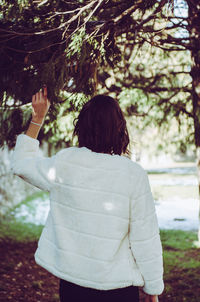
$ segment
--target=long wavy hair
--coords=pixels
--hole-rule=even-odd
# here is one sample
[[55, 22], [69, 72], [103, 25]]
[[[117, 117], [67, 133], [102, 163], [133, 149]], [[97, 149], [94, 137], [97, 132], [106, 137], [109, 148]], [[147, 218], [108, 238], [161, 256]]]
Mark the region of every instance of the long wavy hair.
[[121, 155], [122, 153], [130, 156], [130, 152], [127, 148], [130, 141], [125, 119], [121, 109], [117, 101], [110, 96], [102, 95], [97, 95], [84, 104], [80, 112], [78, 117], [73, 121], [74, 126], [73, 137], [77, 135], [78, 139], [78, 147], [86, 147], [95, 152], [101, 153], [116, 154]]

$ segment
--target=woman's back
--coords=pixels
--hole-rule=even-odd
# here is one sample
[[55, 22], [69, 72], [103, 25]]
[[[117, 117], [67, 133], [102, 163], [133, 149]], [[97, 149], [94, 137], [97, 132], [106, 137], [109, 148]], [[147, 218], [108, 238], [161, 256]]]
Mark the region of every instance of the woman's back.
[[[133, 263], [128, 241], [130, 198], [132, 186], [135, 187], [133, 183], [131, 187], [130, 168], [134, 165], [129, 159], [122, 156], [95, 153], [84, 147], [80, 148], [72, 147], [62, 151], [56, 158], [54, 167], [55, 179], [52, 184], [50, 191], [51, 206], [46, 226], [43, 232], [36, 256], [36, 260], [39, 264], [48, 266], [48, 269], [59, 277], [76, 283], [83, 286], [90, 286], [99, 289], [109, 289], [118, 286], [123, 287], [132, 284], [132, 271]], [[138, 278], [137, 283], [142, 286], [143, 282], [142, 278], [137, 271]], [[135, 165], [135, 174], [139, 175], [142, 169]], [[54, 267], [50, 268], [55, 258], [57, 259]], [[135, 264], [133, 269], [137, 270]]]
[[[143, 286], [143, 290], [154, 298], [163, 291], [163, 274], [162, 251], [154, 202], [146, 173], [140, 166], [121, 154], [129, 153], [127, 149], [129, 138], [124, 117], [119, 106], [115, 100], [106, 96], [97, 96], [84, 105], [75, 126], [74, 134], [78, 136], [79, 147], [65, 148], [52, 157], [46, 158], [39, 156], [39, 142], [36, 138], [39, 131], [34, 128], [41, 124], [33, 122], [34, 126], [30, 126], [26, 135], [18, 135], [12, 162], [13, 172], [40, 189], [50, 191], [50, 211], [38, 245], [35, 256], [36, 262], [61, 279], [66, 280], [84, 287], [107, 290], [132, 286]], [[39, 108], [47, 104], [38, 97], [33, 103]]]

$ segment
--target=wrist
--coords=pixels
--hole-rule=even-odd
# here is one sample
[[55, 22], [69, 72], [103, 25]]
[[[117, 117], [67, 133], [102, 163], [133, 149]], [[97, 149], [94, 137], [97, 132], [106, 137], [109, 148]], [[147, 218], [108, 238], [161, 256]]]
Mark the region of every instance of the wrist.
[[34, 125], [41, 128], [43, 124], [41, 123], [37, 123], [32, 121], [30, 122], [33, 126]]
[[38, 124], [43, 124], [45, 118], [44, 117], [42, 118], [36, 117], [32, 117], [31, 121]]

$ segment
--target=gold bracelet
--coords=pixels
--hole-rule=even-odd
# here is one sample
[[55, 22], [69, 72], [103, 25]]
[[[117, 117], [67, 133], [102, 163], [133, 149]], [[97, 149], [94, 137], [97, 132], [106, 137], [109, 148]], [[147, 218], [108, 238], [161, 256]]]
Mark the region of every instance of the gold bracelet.
[[36, 123], [32, 121], [31, 122], [31, 123], [38, 126], [42, 126], [42, 124]]

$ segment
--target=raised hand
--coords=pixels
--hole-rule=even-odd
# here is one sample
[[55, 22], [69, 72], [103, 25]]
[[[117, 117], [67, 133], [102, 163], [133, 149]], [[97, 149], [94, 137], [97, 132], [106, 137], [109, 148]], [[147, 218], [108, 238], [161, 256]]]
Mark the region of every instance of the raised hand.
[[50, 103], [47, 97], [47, 87], [45, 86], [42, 90], [38, 92], [34, 95], [32, 97], [32, 106], [33, 110], [32, 117], [32, 121], [38, 123], [42, 123], [49, 109], [50, 105]]

